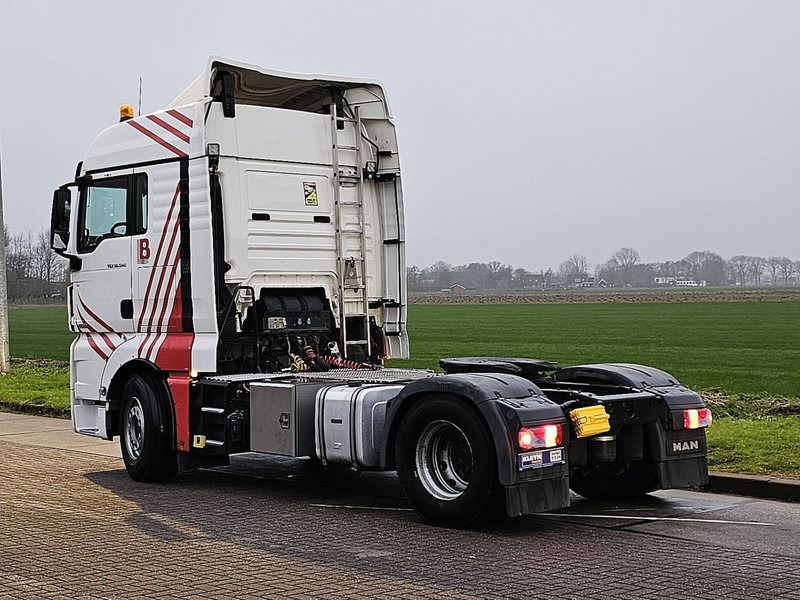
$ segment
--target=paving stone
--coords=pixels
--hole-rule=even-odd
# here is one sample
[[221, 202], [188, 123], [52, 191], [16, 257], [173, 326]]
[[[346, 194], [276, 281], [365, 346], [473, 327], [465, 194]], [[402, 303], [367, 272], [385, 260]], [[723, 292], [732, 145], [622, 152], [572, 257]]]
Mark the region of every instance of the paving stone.
[[279, 479], [256, 479], [222, 471], [185, 472], [168, 484], [143, 485], [131, 481], [118, 459], [81, 452], [20, 445], [4, 439], [0, 441], [0, 599], [55, 598], [481, 598], [799, 598], [800, 560], [791, 557], [716, 546], [700, 542], [530, 518], [510, 521], [487, 530], [463, 531], [435, 528], [421, 522], [413, 512], [339, 510], [310, 506], [337, 502], [336, 489], [314, 488]]

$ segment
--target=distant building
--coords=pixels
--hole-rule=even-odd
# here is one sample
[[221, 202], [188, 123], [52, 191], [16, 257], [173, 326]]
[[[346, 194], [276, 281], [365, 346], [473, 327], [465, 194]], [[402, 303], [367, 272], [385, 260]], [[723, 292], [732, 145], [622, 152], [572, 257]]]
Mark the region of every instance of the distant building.
[[602, 278], [595, 283], [596, 287], [604, 288], [611, 287], [610, 284], [604, 279]]
[[576, 273], [568, 276], [567, 281], [567, 287], [572, 288], [586, 288], [595, 286], [595, 277], [586, 273]]
[[470, 292], [475, 290], [475, 288], [468, 288], [458, 283], [454, 283], [456, 284], [451, 285], [450, 288], [441, 291], [448, 292], [453, 295], [462, 295]]
[[523, 288], [545, 288], [545, 279], [543, 274], [526, 273], [522, 278], [521, 281]]
[[686, 287], [703, 287], [707, 285], [705, 280], [699, 282], [693, 279], [679, 279], [675, 281], [675, 286]]
[[683, 287], [705, 287], [707, 283], [705, 280], [697, 281], [692, 279], [673, 277], [655, 277], [653, 282], [657, 285], [665, 285]]

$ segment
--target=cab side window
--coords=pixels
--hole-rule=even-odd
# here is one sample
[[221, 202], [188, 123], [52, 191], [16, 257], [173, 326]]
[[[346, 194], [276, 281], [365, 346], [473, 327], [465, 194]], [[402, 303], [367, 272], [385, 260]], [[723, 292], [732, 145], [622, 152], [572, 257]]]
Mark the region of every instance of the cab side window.
[[143, 174], [136, 174], [93, 181], [82, 190], [79, 211], [79, 252], [92, 252], [104, 239], [142, 234], [147, 231], [147, 177]]

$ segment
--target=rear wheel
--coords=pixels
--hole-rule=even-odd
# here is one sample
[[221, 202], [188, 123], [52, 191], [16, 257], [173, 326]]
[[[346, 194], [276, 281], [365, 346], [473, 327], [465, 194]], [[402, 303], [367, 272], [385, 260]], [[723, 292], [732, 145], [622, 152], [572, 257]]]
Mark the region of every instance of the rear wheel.
[[120, 415], [120, 444], [124, 462], [129, 475], [136, 481], [145, 482], [167, 481], [177, 473], [177, 454], [172, 445], [171, 420], [167, 411], [166, 399], [155, 384], [148, 378], [138, 374], [131, 377], [124, 388]]
[[398, 476], [411, 504], [420, 515], [435, 524], [453, 527], [464, 527], [480, 517], [499, 516], [503, 507], [503, 491], [497, 480], [495, 453], [487, 429], [475, 411], [464, 402], [447, 395], [434, 395], [416, 403], [402, 421], [397, 439], [396, 457]]
[[588, 499], [601, 500], [631, 500], [642, 497], [655, 489], [656, 481], [656, 471], [653, 463], [642, 461], [635, 461], [626, 466], [619, 463], [607, 463], [590, 467], [588, 471], [573, 473], [570, 477], [570, 488], [580, 495]]

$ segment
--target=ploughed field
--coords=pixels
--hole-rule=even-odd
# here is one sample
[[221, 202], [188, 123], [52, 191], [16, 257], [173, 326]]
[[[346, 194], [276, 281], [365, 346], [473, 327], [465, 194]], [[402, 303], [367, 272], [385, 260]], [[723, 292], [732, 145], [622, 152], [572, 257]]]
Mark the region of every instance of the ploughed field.
[[439, 293], [412, 293], [410, 300], [412, 304], [553, 304], [594, 303], [653, 303], [774, 301], [784, 302], [789, 301], [800, 302], [800, 287], [734, 287], [716, 288], [700, 287], [692, 288], [630, 289], [587, 288], [580, 290], [543, 290], [479, 292], [467, 291], [459, 294]]
[[[651, 365], [670, 372], [686, 385], [703, 393], [717, 418], [709, 431], [711, 467], [718, 470], [785, 475], [800, 478], [800, 329], [800, 302], [789, 298], [758, 295], [756, 301], [712, 302], [642, 302], [608, 301], [593, 303], [541, 304], [412, 304], [409, 308], [409, 331], [412, 358], [407, 361], [391, 361], [389, 366], [436, 368], [439, 358], [457, 356], [522, 356], [553, 360], [564, 365], [594, 362], [631, 362]], [[11, 308], [10, 313], [12, 373], [0, 379], [0, 408], [64, 416], [68, 413], [68, 350], [72, 335], [67, 328], [64, 307]]]

